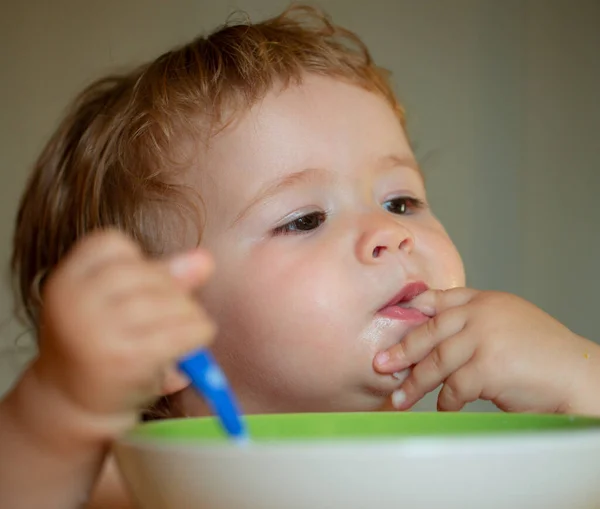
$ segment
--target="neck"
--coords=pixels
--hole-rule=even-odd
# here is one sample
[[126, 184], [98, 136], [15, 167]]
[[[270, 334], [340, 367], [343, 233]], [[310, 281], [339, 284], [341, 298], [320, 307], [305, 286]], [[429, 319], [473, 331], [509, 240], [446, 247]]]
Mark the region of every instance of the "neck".
[[[186, 389], [171, 397], [171, 402], [169, 416], [177, 418], [180, 417], [202, 417], [211, 415], [211, 411], [204, 401], [191, 389]], [[244, 406], [244, 413], [248, 415], [270, 413], [285, 413], [272, 408], [268, 410], [264, 405], [255, 404]], [[386, 398], [382, 406], [373, 411], [386, 411], [384, 412], [396, 411], [391, 402], [391, 398]], [[285, 411], [292, 411], [290, 408]]]

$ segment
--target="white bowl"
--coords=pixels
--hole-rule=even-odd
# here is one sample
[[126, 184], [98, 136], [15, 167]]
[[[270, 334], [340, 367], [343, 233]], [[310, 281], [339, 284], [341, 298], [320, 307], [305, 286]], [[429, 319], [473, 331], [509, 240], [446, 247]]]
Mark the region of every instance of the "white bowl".
[[376, 507], [418, 509], [600, 509], [600, 420], [565, 416], [487, 413], [353, 413], [252, 416], [247, 418], [253, 442], [242, 446], [228, 442], [213, 419], [183, 419], [160, 421], [142, 425], [116, 445], [116, 457], [132, 494], [141, 509], [370, 509]]

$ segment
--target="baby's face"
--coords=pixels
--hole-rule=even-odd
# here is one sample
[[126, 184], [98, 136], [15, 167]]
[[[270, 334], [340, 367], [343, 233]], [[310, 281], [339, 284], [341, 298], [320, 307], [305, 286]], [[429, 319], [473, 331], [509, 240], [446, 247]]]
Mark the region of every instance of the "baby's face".
[[464, 285], [463, 265], [454, 245], [428, 207], [423, 180], [404, 133], [391, 108], [380, 96], [326, 77], [308, 76], [303, 84], [270, 93], [237, 122], [213, 139], [202, 163], [200, 189], [206, 206], [207, 220], [202, 245], [213, 253], [217, 266], [216, 274], [203, 292], [202, 301], [220, 327], [214, 350], [232, 382], [246, 412], [329, 411], [371, 410], [380, 407], [399, 384], [393, 377], [378, 375], [371, 365], [375, 353], [400, 341], [407, 332], [422, 323], [425, 317], [386, 306], [411, 282], [411, 291], [428, 287], [442, 289]]

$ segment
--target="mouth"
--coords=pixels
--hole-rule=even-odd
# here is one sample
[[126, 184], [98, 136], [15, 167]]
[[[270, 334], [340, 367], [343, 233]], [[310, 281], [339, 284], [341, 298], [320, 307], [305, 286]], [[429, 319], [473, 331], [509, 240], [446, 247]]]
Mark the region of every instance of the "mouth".
[[421, 281], [416, 282], [412, 282], [404, 286], [403, 289], [378, 311], [378, 314], [390, 318], [397, 320], [414, 323], [422, 323], [431, 318], [419, 310], [411, 306], [411, 301], [429, 289], [427, 285]]

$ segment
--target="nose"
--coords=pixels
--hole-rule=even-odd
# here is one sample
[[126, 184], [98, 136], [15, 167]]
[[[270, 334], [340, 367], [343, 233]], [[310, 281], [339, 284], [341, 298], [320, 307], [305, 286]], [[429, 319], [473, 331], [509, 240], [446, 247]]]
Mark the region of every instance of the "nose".
[[359, 238], [357, 245], [357, 256], [362, 263], [371, 264], [382, 263], [390, 255], [402, 252], [409, 254], [413, 251], [415, 240], [411, 230], [397, 220], [391, 217], [387, 217], [383, 213], [376, 216], [372, 215], [365, 219], [365, 225], [364, 230]]

